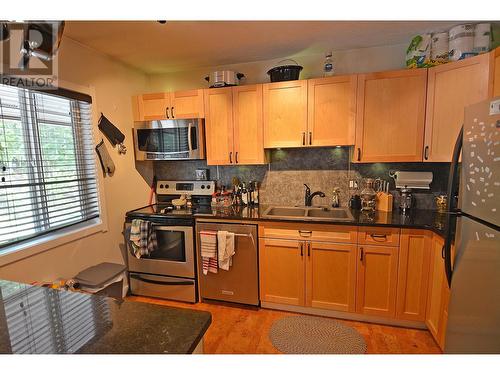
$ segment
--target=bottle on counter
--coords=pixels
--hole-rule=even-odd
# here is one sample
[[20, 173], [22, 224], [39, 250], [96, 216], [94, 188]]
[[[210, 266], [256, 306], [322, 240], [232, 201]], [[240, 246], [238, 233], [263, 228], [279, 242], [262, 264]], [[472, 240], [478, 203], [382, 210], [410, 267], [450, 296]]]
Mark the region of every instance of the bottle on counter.
[[253, 205], [259, 205], [259, 189], [258, 182], [256, 181], [254, 181], [253, 197], [252, 202], [253, 200]]
[[245, 183], [242, 183], [241, 194], [242, 205], [247, 206], [248, 204], [248, 192]]
[[324, 77], [328, 77], [333, 76], [334, 72], [334, 67], [332, 57], [332, 52], [329, 52], [325, 54], [325, 59], [323, 67], [323, 75]]

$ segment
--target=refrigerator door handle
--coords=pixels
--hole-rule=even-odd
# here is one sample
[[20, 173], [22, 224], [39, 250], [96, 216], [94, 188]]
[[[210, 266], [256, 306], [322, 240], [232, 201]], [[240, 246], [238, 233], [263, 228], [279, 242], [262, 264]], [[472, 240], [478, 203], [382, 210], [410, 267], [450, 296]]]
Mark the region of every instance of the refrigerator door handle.
[[[462, 126], [456, 141], [453, 152], [452, 160], [450, 168], [447, 192], [447, 204], [449, 212], [460, 212], [453, 205], [454, 201], [453, 197], [454, 189], [456, 185], [459, 157], [461, 152], [463, 141], [463, 126]], [[452, 273], [453, 274], [451, 258], [451, 242], [452, 244], [450, 223], [451, 219], [448, 214], [445, 223], [445, 242], [442, 251], [444, 262], [445, 272], [448, 284], [451, 288]]]

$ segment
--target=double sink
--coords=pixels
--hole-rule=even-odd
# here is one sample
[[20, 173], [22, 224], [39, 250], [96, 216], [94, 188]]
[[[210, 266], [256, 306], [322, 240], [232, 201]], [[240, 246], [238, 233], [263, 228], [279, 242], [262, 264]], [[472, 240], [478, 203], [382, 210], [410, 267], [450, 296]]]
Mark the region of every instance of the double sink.
[[269, 218], [293, 220], [328, 221], [328, 220], [335, 221], [353, 221], [354, 219], [349, 209], [347, 208], [333, 208], [324, 206], [308, 207], [285, 207], [271, 206], [261, 215], [265, 218]]

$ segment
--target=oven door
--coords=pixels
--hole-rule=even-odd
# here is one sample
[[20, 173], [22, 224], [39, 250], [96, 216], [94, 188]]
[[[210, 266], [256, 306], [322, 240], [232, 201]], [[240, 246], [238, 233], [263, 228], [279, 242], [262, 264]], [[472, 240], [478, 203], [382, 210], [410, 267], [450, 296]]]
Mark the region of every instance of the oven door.
[[170, 276], [191, 278], [195, 278], [195, 265], [194, 252], [193, 227], [175, 226], [169, 226], [153, 225], [156, 232], [158, 247], [149, 256], [138, 258], [133, 255], [130, 250], [130, 245], [127, 239], [128, 257], [128, 267], [130, 272], [135, 272], [152, 274]]
[[181, 120], [168, 120], [154, 121], [143, 123], [136, 123], [134, 129], [134, 136], [135, 154], [137, 160], [171, 160], [194, 159], [200, 159], [204, 158], [204, 148], [202, 120], [198, 119], [185, 119]]

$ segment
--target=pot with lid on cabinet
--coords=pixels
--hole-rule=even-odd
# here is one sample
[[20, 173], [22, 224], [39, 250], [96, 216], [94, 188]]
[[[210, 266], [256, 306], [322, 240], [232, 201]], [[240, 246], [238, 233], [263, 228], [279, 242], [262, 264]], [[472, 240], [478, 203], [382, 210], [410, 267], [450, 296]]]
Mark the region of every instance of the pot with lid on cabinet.
[[210, 84], [210, 88], [233, 86], [239, 85], [240, 80], [246, 76], [242, 73], [238, 73], [234, 71], [228, 70], [222, 70], [218, 71], [214, 71], [204, 78]]

